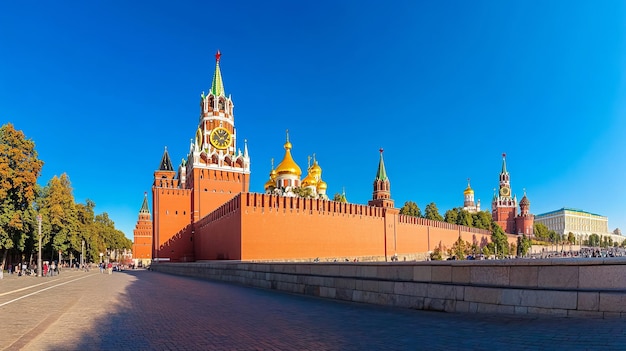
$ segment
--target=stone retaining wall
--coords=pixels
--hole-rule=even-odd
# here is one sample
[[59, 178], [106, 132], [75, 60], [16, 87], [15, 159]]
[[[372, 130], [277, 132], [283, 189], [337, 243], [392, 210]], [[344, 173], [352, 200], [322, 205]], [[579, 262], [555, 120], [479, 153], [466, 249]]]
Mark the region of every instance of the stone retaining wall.
[[186, 263], [160, 263], [151, 265], [153, 270], [173, 274], [230, 282], [251, 286], [334, 299], [407, 308], [453, 312], [528, 314], [546, 314], [567, 317], [626, 318], [626, 259], [613, 258], [609, 259], [570, 259], [536, 260], [411, 262], [377, 263], [260, 263], [221, 261]]

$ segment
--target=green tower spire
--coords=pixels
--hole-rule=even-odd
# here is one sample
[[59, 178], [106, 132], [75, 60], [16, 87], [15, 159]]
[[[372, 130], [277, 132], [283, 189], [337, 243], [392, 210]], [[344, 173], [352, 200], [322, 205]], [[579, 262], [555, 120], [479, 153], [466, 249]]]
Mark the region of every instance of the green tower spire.
[[225, 95], [225, 92], [221, 74], [219, 63], [221, 56], [221, 54], [219, 50], [218, 50], [215, 56], [216, 58], [216, 65], [211, 87], [210, 92], [215, 96]]
[[500, 172], [504, 174], [508, 173], [506, 167], [506, 155], [504, 152], [502, 155], [503, 159], [502, 166], [502, 172]]
[[144, 193], [144, 199], [139, 213], [148, 214], [150, 213], [148, 203], [147, 196], [147, 192]]
[[378, 151], [380, 151], [380, 159], [376, 176], [375, 180], [380, 180], [384, 181], [388, 179], [387, 177], [383, 159], [383, 150], [382, 148]]

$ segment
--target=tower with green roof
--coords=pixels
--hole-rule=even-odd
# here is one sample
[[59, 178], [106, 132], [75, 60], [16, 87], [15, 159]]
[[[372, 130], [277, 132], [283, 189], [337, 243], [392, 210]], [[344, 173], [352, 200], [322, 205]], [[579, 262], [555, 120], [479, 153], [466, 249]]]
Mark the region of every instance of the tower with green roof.
[[390, 193], [390, 182], [388, 177], [386, 171], [383, 158], [383, 151], [382, 147], [379, 151], [380, 153], [380, 157], [378, 167], [373, 185], [373, 196], [372, 200], [368, 201], [369, 206], [390, 208], [394, 208], [394, 202], [391, 198]]

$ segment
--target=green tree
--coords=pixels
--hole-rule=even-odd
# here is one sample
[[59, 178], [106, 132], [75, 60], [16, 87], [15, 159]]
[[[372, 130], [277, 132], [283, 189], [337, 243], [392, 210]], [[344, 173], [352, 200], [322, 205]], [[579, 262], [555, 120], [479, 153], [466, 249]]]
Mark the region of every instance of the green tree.
[[525, 257], [532, 245], [532, 241], [524, 234], [520, 237], [518, 237], [518, 241], [517, 250], [518, 256]]
[[347, 203], [347, 199], [346, 199], [345, 195], [339, 193], [335, 193], [332, 201], [338, 202]]
[[97, 252], [104, 252], [108, 250], [109, 252], [117, 250], [118, 251], [125, 249], [130, 249], [132, 246], [132, 242], [124, 236], [124, 233], [116, 229], [113, 221], [109, 218], [108, 214], [105, 212], [96, 216], [94, 222], [95, 232], [104, 245], [104, 247], [94, 251], [94, 255]]
[[493, 220], [492, 215], [489, 211], [481, 211], [472, 215], [473, 219], [473, 227], [481, 229], [490, 230], [492, 229], [492, 224]]
[[34, 141], [26, 138], [23, 132], [15, 130], [14, 126], [9, 123], [0, 127], [0, 248], [2, 252], [2, 264], [4, 264], [9, 250], [14, 248], [23, 252], [27, 236], [33, 232], [35, 217], [32, 204], [36, 197], [37, 179], [40, 174], [43, 162], [37, 158]]
[[600, 244], [600, 236], [594, 233], [588, 236], [588, 245], [593, 247], [594, 246], [599, 246]]
[[460, 209], [459, 208], [459, 213], [458, 220], [457, 224], [470, 227], [473, 227], [474, 222], [472, 214], [464, 210]]
[[569, 232], [567, 238], [567, 242], [570, 244], [575, 244], [576, 240], [575, 236], [573, 232]]
[[442, 251], [441, 245], [440, 245], [436, 247], [430, 255], [430, 259], [439, 261], [443, 260]]
[[417, 204], [415, 202], [411, 201], [406, 201], [400, 210], [400, 214], [416, 217], [421, 217], [421, 211]]
[[471, 255], [472, 246], [469, 242], [465, 241], [459, 236], [457, 240], [452, 246], [450, 250], [449, 254], [454, 256], [457, 260], [464, 260], [470, 253]]
[[45, 247], [44, 252], [51, 255], [48, 257], [53, 260], [56, 253], [60, 251], [65, 255], [76, 254], [81, 247], [81, 239], [78, 234], [78, 225], [79, 225], [73, 193], [69, 177], [64, 173], [60, 177], [54, 176], [43, 190], [42, 195], [38, 201], [38, 209], [43, 218], [43, 244]]
[[550, 239], [550, 231], [546, 225], [542, 223], [539, 223], [535, 222], [533, 227], [535, 238], [540, 241], [549, 241]]
[[496, 253], [497, 257], [502, 257], [509, 253], [509, 245], [506, 234], [500, 226], [496, 223], [494, 223], [491, 238], [495, 253]]
[[430, 202], [425, 208], [424, 217], [425, 218], [438, 221], [443, 221], [443, 217], [439, 214], [438, 208], [434, 202]]
[[311, 188], [307, 187], [294, 187], [296, 188], [292, 188], [293, 193], [297, 195], [298, 197], [307, 198], [313, 198], [313, 192]]
[[555, 243], [556, 244], [560, 243], [561, 239], [560, 235], [558, 234], [553, 230], [549, 230], [548, 233], [548, 238], [551, 243]]
[[458, 222], [459, 216], [459, 212], [457, 208], [453, 208], [445, 212], [444, 217], [444, 221], [448, 223], [457, 224]]
[[85, 240], [85, 258], [87, 262], [97, 262], [99, 259], [99, 253], [105, 251], [106, 247], [102, 238], [96, 235], [95, 220], [95, 214], [94, 212], [95, 204], [92, 200], [87, 199], [85, 204], [76, 204], [76, 212], [78, 223], [78, 232], [82, 240]]

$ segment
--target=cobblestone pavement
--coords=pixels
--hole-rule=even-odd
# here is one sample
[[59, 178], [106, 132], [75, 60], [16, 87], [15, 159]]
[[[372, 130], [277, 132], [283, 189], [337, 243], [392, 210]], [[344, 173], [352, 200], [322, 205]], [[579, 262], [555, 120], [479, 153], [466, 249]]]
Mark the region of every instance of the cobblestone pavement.
[[626, 324], [623, 319], [576, 319], [447, 313], [407, 310], [340, 302], [175, 276], [140, 270], [101, 274], [97, 270], [89, 272], [63, 272], [60, 276], [46, 278], [10, 277], [0, 280], [0, 349], [15, 350], [301, 350], [626, 350]]

